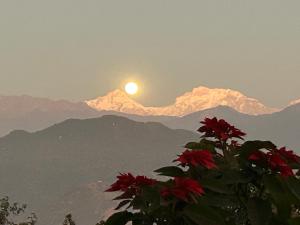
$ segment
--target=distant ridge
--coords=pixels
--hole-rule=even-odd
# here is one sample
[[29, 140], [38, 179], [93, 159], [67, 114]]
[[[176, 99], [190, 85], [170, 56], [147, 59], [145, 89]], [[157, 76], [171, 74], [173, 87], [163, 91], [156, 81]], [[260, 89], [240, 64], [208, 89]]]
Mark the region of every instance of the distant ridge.
[[14, 130], [24, 130], [32, 132], [43, 129], [52, 125], [68, 119], [85, 119], [99, 117], [105, 115], [119, 115], [138, 121], [164, 121], [170, 118], [166, 116], [141, 116], [134, 114], [118, 112], [117, 110], [103, 111], [99, 111], [92, 108], [83, 102], [73, 102], [65, 100], [53, 100], [46, 98], [33, 97], [28, 95], [16, 96], [2, 96], [0, 98], [0, 137], [5, 135]]
[[179, 116], [184, 116], [195, 112], [220, 106], [227, 106], [232, 108], [239, 112], [251, 115], [258, 115], [272, 113], [279, 110], [264, 105], [256, 99], [248, 97], [237, 91], [229, 89], [210, 88], [199, 86], [201, 87], [195, 88], [190, 92], [187, 92], [181, 96], [177, 97], [174, 104], [163, 107], [146, 107], [130, 98], [126, 93], [118, 89], [107, 94], [107, 95], [99, 97], [95, 99], [86, 101], [89, 106], [99, 111], [105, 110], [109, 110], [145, 116], [152, 115]]
[[15, 129], [20, 129], [30, 131], [34, 131], [42, 129], [54, 124], [60, 122], [69, 118], [89, 118], [98, 116], [101, 113], [89, 107], [83, 102], [72, 102], [65, 100], [52, 100], [47, 98], [43, 98], [33, 97], [25, 95], [19, 96], [5, 96], [1, 95], [0, 98], [0, 136], [4, 135]]
[[0, 139], [0, 193], [4, 193], [12, 198], [30, 205], [28, 211], [37, 213], [40, 225], [55, 224], [60, 224], [65, 215], [71, 212], [75, 214], [76, 222], [83, 225], [96, 224], [106, 210], [111, 207], [113, 195], [103, 193], [106, 187], [112, 182], [117, 174], [122, 171], [138, 174], [145, 174], [151, 176], [151, 171], [166, 164], [179, 153], [186, 142], [197, 140], [199, 135], [192, 132], [178, 129], [173, 130], [159, 123], [151, 122], [137, 122], [118, 116], [107, 115], [99, 118], [81, 120], [77, 119], [70, 119], [40, 131], [35, 132], [15, 131]]
[[203, 120], [206, 117], [215, 117], [222, 118], [238, 127], [247, 133], [246, 139], [261, 139], [274, 141], [277, 145], [286, 145], [292, 148], [299, 153], [300, 151], [300, 145], [299, 141], [300, 135], [300, 103], [288, 107], [281, 111], [270, 114], [258, 115], [257, 116], [244, 114], [226, 106], [222, 106], [193, 113], [183, 117], [174, 118], [164, 122], [163, 123], [169, 127], [175, 129], [183, 129], [195, 131], [200, 127], [199, 121]]
[[[30, 202], [33, 211], [38, 213], [39, 217], [43, 220], [41, 224], [45, 224], [49, 221], [53, 224], [58, 224], [63, 216], [70, 212], [76, 212], [78, 224], [95, 224], [96, 220], [111, 206], [109, 200], [114, 196], [107, 196], [103, 191], [119, 171], [130, 171], [141, 174], [163, 165], [180, 151], [186, 142], [199, 139], [199, 134], [195, 133], [196, 129], [200, 127], [199, 121], [206, 117], [216, 116], [225, 119], [247, 133], [246, 140], [259, 138], [263, 140], [272, 140], [275, 144], [282, 146], [286, 145], [296, 151], [300, 151], [299, 139], [300, 129], [300, 104], [296, 104], [276, 113], [253, 116], [241, 113], [227, 106], [221, 106], [196, 112], [182, 117], [156, 117], [134, 116], [136, 120], [148, 121], [159, 118], [164, 125], [156, 122], [137, 122], [121, 116], [107, 115], [99, 118], [85, 119], [69, 119], [51, 126], [46, 129], [34, 132], [29, 132], [17, 130], [0, 139], [0, 192], [5, 193], [22, 202]], [[97, 213], [84, 217], [84, 210], [97, 208]], [[14, 175], [7, 177], [7, 171]], [[78, 204], [84, 202], [88, 204]], [[96, 201], [88, 201], [92, 199]]]

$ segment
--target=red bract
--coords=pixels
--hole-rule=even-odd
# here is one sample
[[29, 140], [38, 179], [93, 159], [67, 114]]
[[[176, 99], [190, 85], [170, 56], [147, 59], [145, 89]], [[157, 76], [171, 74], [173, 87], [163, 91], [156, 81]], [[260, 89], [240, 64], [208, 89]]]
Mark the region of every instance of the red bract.
[[204, 133], [205, 138], [206, 137], [214, 137], [220, 140], [225, 141], [226, 141], [231, 138], [236, 138], [243, 139], [242, 137], [246, 135], [245, 133], [226, 122], [225, 120], [221, 119], [219, 120], [215, 117], [211, 119], [207, 118], [203, 121], [200, 123], [204, 125], [198, 129], [198, 131]]
[[293, 152], [292, 150], [288, 150], [284, 147], [283, 147], [277, 150], [278, 155], [279, 154], [288, 161], [292, 163], [295, 163], [300, 164], [300, 157]]
[[259, 161], [266, 160], [267, 158], [267, 154], [264, 153], [260, 151], [256, 151], [249, 156], [249, 160], [255, 161]]
[[270, 153], [269, 155], [268, 153], [268, 158], [270, 166], [272, 170], [279, 170], [281, 175], [285, 177], [288, 176], [292, 176], [294, 175], [292, 170], [287, 164], [281, 157], [279, 154], [274, 153]]
[[279, 171], [281, 175], [285, 177], [288, 176], [293, 176], [294, 174], [291, 168], [281, 156], [281, 155], [273, 151], [266, 154], [266, 153], [260, 151], [256, 151], [249, 156], [249, 160], [254, 161], [260, 163], [265, 163], [269, 166], [272, 171]]
[[187, 150], [180, 155], [179, 154], [179, 158], [174, 161], [176, 161], [180, 162], [183, 166], [189, 165], [196, 166], [200, 165], [207, 168], [207, 169], [216, 168], [216, 165], [213, 159], [213, 157], [212, 153], [208, 150], [195, 150], [189, 151], [191, 150]]
[[170, 196], [174, 196], [183, 201], [184, 201], [188, 202], [190, 195], [193, 194], [197, 196], [200, 196], [205, 193], [201, 185], [195, 180], [188, 178], [184, 178], [176, 177], [174, 180], [174, 186], [170, 187], [166, 187], [162, 189], [160, 193], [163, 198], [166, 198]]
[[156, 180], [148, 178], [145, 176], [137, 176], [135, 179], [135, 185], [138, 186], [151, 186], [155, 184], [156, 182]]
[[114, 183], [112, 184], [110, 188], [106, 190], [107, 192], [122, 191], [127, 191], [130, 186], [134, 184], [135, 180], [135, 177], [130, 173], [126, 173], [128, 174], [121, 174], [118, 176], [117, 177], [118, 180]]
[[128, 174], [121, 174], [118, 176], [117, 177], [118, 180], [116, 182], [112, 184], [110, 188], [106, 190], [106, 192], [110, 192], [121, 191], [125, 192], [129, 190], [130, 189], [134, 189], [134, 190], [138, 189], [142, 186], [147, 186], [154, 185], [156, 182], [156, 180], [148, 178], [144, 176], [139, 176], [135, 177], [130, 173], [126, 173]]

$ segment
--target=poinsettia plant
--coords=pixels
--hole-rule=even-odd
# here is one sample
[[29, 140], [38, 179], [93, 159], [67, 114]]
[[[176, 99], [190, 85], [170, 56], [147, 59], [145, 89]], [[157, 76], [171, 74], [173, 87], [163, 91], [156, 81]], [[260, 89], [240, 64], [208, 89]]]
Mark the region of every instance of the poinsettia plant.
[[106, 191], [111, 192], [121, 192], [120, 196], [114, 199], [120, 202], [114, 214], [106, 220], [105, 225], [124, 225], [128, 223], [135, 225], [300, 225], [299, 213], [300, 203], [300, 181], [299, 177], [300, 159], [294, 152], [284, 147], [279, 148], [269, 141], [244, 141], [245, 133], [231, 125], [224, 120], [215, 118], [206, 118], [198, 130], [202, 135], [200, 141], [186, 144], [185, 151], [174, 160], [175, 165], [161, 168], [155, 171], [166, 178], [160, 181], [143, 176], [134, 176], [130, 173], [121, 174], [117, 177], [117, 181]]

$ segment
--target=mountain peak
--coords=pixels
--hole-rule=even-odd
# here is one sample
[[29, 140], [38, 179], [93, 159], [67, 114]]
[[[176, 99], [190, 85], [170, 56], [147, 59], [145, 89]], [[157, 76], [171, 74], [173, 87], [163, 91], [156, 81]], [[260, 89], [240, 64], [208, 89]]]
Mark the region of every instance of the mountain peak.
[[115, 111], [133, 114], [144, 115], [155, 115], [178, 116], [183, 116], [195, 112], [220, 106], [228, 106], [242, 113], [254, 115], [265, 114], [271, 113], [276, 111], [276, 109], [270, 108], [264, 105], [256, 99], [248, 97], [237, 91], [229, 89], [211, 88], [200, 86], [176, 98], [175, 103], [171, 105], [162, 107], [146, 107], [130, 98], [126, 93], [118, 89], [109, 93], [105, 96], [99, 97], [93, 100], [87, 101], [85, 102], [91, 107], [98, 110]]
[[120, 97], [129, 98], [129, 96], [123, 91], [119, 89], [116, 89], [112, 91], [107, 94], [106, 96]]
[[298, 100], [294, 100], [289, 103], [289, 106], [294, 106], [292, 105], [300, 104], [300, 99], [296, 99]]
[[191, 91], [186, 93], [181, 96], [177, 97], [174, 106], [169, 106], [167, 111], [179, 111], [181, 115], [186, 115], [194, 112], [219, 106], [228, 106], [242, 113], [254, 115], [271, 113], [277, 110], [270, 108], [264, 105], [256, 99], [248, 97], [237, 91], [229, 89], [213, 88], [209, 88], [202, 86], [195, 88]]
[[192, 95], [190, 94], [197, 95], [207, 95], [211, 94], [226, 95], [233, 95], [241, 97], [244, 96], [241, 92], [234, 90], [230, 89], [218, 88], [210, 88], [203, 86], [198, 86], [200, 87], [193, 88], [191, 92], [187, 92], [183, 95]]
[[104, 96], [102, 96], [92, 100], [85, 101], [85, 103], [91, 107], [100, 111], [114, 111], [133, 114], [143, 115], [147, 115], [147, 110], [146, 112], [145, 107], [135, 101], [127, 94], [123, 91], [119, 89], [110, 92]]

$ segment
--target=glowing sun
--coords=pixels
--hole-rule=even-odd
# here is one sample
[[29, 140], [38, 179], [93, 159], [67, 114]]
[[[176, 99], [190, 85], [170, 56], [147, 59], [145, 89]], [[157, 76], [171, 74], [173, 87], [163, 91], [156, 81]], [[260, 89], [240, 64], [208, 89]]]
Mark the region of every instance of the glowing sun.
[[130, 82], [125, 85], [125, 89], [126, 93], [131, 94], [129, 95], [133, 95], [137, 93], [138, 91], [138, 85], [134, 82]]

